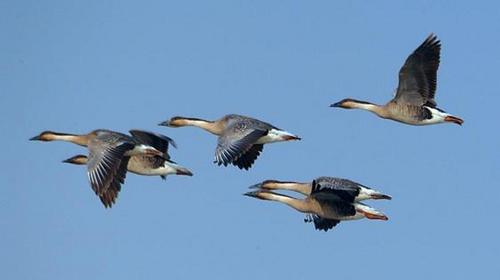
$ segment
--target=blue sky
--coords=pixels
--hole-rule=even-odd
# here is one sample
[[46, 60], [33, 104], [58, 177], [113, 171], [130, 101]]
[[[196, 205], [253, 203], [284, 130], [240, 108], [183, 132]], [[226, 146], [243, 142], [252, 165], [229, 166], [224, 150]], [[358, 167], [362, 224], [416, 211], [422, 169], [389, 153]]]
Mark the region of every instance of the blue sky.
[[[0, 2], [0, 106], [3, 152], [0, 181], [0, 269], [4, 279], [201, 279], [298, 279], [326, 277], [340, 279], [385, 279], [492, 278], [497, 272], [500, 251], [498, 214], [499, 178], [498, 86], [500, 7], [497, 1], [412, 1], [178, 1], [6, 1]], [[175, 139], [180, 148], [171, 152], [173, 159], [191, 169], [196, 176], [160, 178], [129, 175], [116, 205], [110, 211], [103, 208], [86, 181], [85, 168], [63, 164], [61, 160], [86, 151], [68, 143], [31, 143], [27, 139], [46, 129], [83, 134], [98, 127], [122, 131], [139, 128], [163, 133]], [[284, 206], [242, 196], [248, 186], [266, 179], [308, 181], [320, 175], [350, 178], [394, 196], [392, 201], [368, 202], [391, 217], [387, 222], [365, 220], [341, 223], [335, 230], [324, 233], [303, 222], [303, 215]], [[414, 127], [376, 118], [369, 113], [328, 108], [329, 104], [348, 96], [381, 104], [390, 99], [397, 85], [397, 72], [406, 58], [432, 31], [442, 40], [441, 64], [438, 75], [437, 105], [465, 120], [464, 126], [448, 125]], [[256, 117], [304, 137], [301, 142], [270, 144], [249, 172], [212, 165], [216, 138], [195, 128], [171, 129], [156, 124], [175, 115], [215, 119], [230, 112]]]

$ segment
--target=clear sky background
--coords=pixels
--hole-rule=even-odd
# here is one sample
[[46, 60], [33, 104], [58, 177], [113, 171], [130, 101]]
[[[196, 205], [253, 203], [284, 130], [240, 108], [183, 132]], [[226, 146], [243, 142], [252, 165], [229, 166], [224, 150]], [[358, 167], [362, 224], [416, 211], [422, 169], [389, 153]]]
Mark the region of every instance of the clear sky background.
[[[492, 279], [497, 276], [500, 253], [499, 200], [500, 193], [499, 130], [500, 3], [494, 1], [180, 1], [14, 1], [0, 1], [0, 127], [3, 132], [0, 186], [0, 273], [2, 279], [432, 279]], [[61, 164], [61, 160], [86, 151], [80, 147], [64, 142], [44, 143], [27, 141], [45, 129], [83, 134], [99, 127], [125, 132], [135, 127], [169, 135], [177, 141], [179, 149], [171, 151], [172, 159], [194, 171], [194, 177], [173, 176], [164, 181], [157, 177], [141, 177], [130, 173], [114, 208], [105, 210], [88, 185], [84, 167]], [[312, 225], [303, 223], [303, 215], [285, 206], [241, 196], [249, 186], [266, 179], [308, 181], [320, 175], [349, 178], [392, 195], [394, 200], [368, 202], [391, 218], [388, 222], [368, 220], [342, 223], [327, 233], [316, 231]], [[441, 64], [438, 72], [437, 105], [466, 120], [462, 128], [452, 124], [414, 127], [380, 119], [369, 113], [328, 108], [330, 104], [347, 96], [382, 104], [391, 98], [397, 85], [397, 74], [405, 59], [432, 31], [442, 40]], [[175, 115], [215, 119], [227, 113], [238, 113], [264, 120], [303, 137], [303, 141], [268, 145], [250, 172], [213, 165], [216, 137], [195, 128], [172, 129], [156, 125]]]

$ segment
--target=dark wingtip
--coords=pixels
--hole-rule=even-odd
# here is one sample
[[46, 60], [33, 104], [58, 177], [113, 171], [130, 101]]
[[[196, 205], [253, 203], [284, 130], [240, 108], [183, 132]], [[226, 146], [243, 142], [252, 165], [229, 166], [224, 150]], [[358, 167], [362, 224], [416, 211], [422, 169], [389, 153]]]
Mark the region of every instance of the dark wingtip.
[[430, 43], [439, 43], [440, 41], [438, 39], [437, 35], [435, 33], [431, 32], [426, 39], [426, 41], [428, 41]]

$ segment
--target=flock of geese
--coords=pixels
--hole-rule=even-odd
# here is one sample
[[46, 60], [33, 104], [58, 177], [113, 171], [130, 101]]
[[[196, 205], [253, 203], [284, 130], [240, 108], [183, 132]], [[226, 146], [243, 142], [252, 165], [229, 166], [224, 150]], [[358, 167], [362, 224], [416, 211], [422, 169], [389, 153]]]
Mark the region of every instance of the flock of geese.
[[[115, 202], [128, 172], [146, 176], [159, 176], [164, 179], [170, 174], [193, 176], [192, 171], [172, 161], [168, 153], [169, 146], [176, 146], [175, 142], [167, 136], [142, 130], [130, 130], [130, 135], [103, 129], [98, 129], [82, 135], [45, 131], [30, 139], [40, 141], [64, 141], [87, 147], [88, 155], [76, 155], [62, 162], [87, 166], [88, 179], [93, 190], [105, 207], [111, 207]], [[251, 186], [252, 191], [245, 193], [248, 197], [280, 202], [306, 214], [305, 222], [313, 222], [316, 229], [326, 231], [337, 225], [340, 221], [366, 218], [371, 219], [388, 220], [387, 216], [360, 201], [371, 199], [391, 199], [390, 196], [348, 179], [329, 177], [319, 177], [309, 182], [297, 182], [270, 180]], [[463, 120], [436, 107], [435, 95], [437, 71], [439, 66], [441, 43], [432, 33], [406, 60], [399, 73], [399, 83], [395, 97], [384, 105], [378, 105], [368, 102], [347, 98], [331, 105], [331, 107], [366, 110], [374, 113], [380, 117], [411, 125], [426, 125], [449, 122], [462, 125]], [[178, 116], [158, 124], [173, 128], [187, 126], [198, 127], [218, 136], [214, 163], [225, 166], [232, 164], [241, 169], [249, 170], [263, 150], [264, 144], [279, 142], [301, 140], [298, 136], [257, 119], [235, 114], [230, 114], [214, 121]], [[300, 199], [277, 192], [281, 190], [295, 192], [304, 196]]]

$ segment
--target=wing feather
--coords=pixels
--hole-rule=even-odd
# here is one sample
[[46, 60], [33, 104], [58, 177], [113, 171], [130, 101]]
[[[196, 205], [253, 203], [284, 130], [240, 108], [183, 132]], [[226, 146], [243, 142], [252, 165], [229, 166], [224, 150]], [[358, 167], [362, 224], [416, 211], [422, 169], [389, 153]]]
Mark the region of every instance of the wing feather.
[[397, 92], [395, 97], [393, 100], [398, 103], [402, 103], [420, 106], [425, 105], [435, 107], [436, 103], [434, 100], [437, 81], [437, 72], [440, 61], [440, 54], [441, 46], [440, 42], [434, 34], [431, 34], [407, 59], [404, 64], [399, 73], [399, 82]]
[[316, 230], [324, 230], [325, 232], [331, 229], [337, 225], [340, 221], [341, 220], [323, 218], [317, 215], [313, 214], [308, 214], [304, 220], [306, 222], [313, 222]]
[[347, 202], [353, 202], [359, 193], [361, 185], [352, 181], [347, 179], [328, 177], [320, 177], [315, 180], [313, 180], [311, 194], [316, 194], [320, 193], [327, 194], [331, 194], [335, 195], [343, 200]]
[[[108, 145], [104, 143], [92, 142], [89, 145], [89, 156], [87, 165], [88, 171], [88, 175], [91, 186], [95, 193], [100, 197], [107, 192], [108, 188], [109, 188], [124, 182], [127, 169], [126, 169], [129, 157], [124, 157], [124, 154], [129, 150], [133, 149], [134, 145], [126, 142], [116, 146]], [[104, 195], [107, 201], [109, 201], [108, 196]]]
[[[215, 155], [215, 162], [219, 165], [227, 166], [228, 164], [233, 163], [242, 169], [240, 161], [238, 165], [238, 159], [250, 150], [251, 150], [257, 140], [261, 137], [266, 135], [269, 131], [255, 129], [251, 129], [236, 127], [233, 126], [229, 127], [223, 135], [219, 137]], [[254, 156], [259, 147], [256, 147], [252, 152], [252, 156]]]

